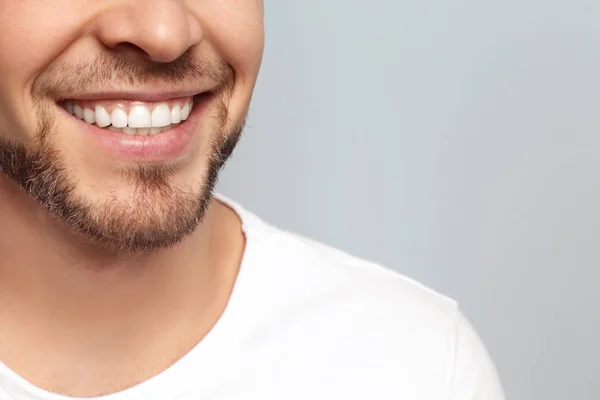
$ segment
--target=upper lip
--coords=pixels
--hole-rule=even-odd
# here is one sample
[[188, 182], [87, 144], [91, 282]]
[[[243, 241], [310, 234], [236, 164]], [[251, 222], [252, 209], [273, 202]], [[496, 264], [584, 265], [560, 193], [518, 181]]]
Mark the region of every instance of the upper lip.
[[202, 93], [208, 92], [211, 90], [155, 90], [142, 90], [136, 89], [134, 90], [104, 91], [89, 93], [78, 94], [77, 96], [69, 99], [70, 100], [134, 100], [150, 102], [155, 102], [166, 101], [170, 99], [186, 97], [192, 97]]

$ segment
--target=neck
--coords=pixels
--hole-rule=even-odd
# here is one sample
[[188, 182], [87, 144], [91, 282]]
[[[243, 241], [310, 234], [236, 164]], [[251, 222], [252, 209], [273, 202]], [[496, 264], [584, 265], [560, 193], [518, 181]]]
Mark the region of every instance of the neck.
[[[190, 236], [176, 246], [150, 254], [121, 256], [97, 253], [69, 238], [43, 209], [10, 182], [0, 181], [0, 255], [0, 360], [35, 385], [71, 395], [94, 395], [122, 389], [152, 376], [189, 351], [212, 327], [223, 311], [236, 276], [243, 249], [243, 238], [237, 216], [229, 209], [216, 201], [209, 207], [203, 224]], [[94, 376], [97, 382], [84, 381], [74, 371]], [[125, 382], [113, 382], [116, 375], [131, 377]], [[140, 364], [148, 367], [140, 371]]]

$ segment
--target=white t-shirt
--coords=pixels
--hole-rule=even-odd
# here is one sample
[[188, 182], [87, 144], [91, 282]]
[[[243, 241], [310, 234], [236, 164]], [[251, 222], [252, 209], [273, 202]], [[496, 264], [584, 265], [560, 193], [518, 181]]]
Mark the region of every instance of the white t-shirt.
[[[239, 274], [224, 314], [205, 338], [185, 356], [162, 373], [125, 391], [97, 398], [104, 400], [449, 400], [503, 400], [504, 396], [495, 368], [476, 333], [461, 314], [455, 302], [399, 274], [304, 238], [276, 229], [221, 195], [217, 197], [239, 213], [247, 241]], [[50, 393], [34, 386], [0, 363], [0, 400], [73, 400], [73, 398]]]

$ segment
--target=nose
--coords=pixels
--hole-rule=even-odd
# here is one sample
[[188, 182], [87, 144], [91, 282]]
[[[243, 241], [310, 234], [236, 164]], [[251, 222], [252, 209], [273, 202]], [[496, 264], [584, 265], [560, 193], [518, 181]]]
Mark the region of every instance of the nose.
[[203, 34], [201, 24], [186, 7], [184, 1], [178, 0], [132, 0], [128, 1], [118, 0], [105, 7], [94, 22], [93, 28], [97, 37], [104, 45], [112, 50], [143, 58], [150, 61], [164, 63], [174, 61], [192, 47], [201, 41]]

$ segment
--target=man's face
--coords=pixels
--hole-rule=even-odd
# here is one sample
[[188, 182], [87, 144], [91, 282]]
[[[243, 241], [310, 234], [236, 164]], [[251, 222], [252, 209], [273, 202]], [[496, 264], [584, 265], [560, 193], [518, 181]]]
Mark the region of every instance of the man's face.
[[0, 0], [0, 170], [50, 211], [60, 222], [76, 230], [97, 246], [111, 250], [150, 251], [178, 243], [201, 222], [220, 168], [233, 149], [243, 126], [262, 57], [263, 43], [262, 0]]

